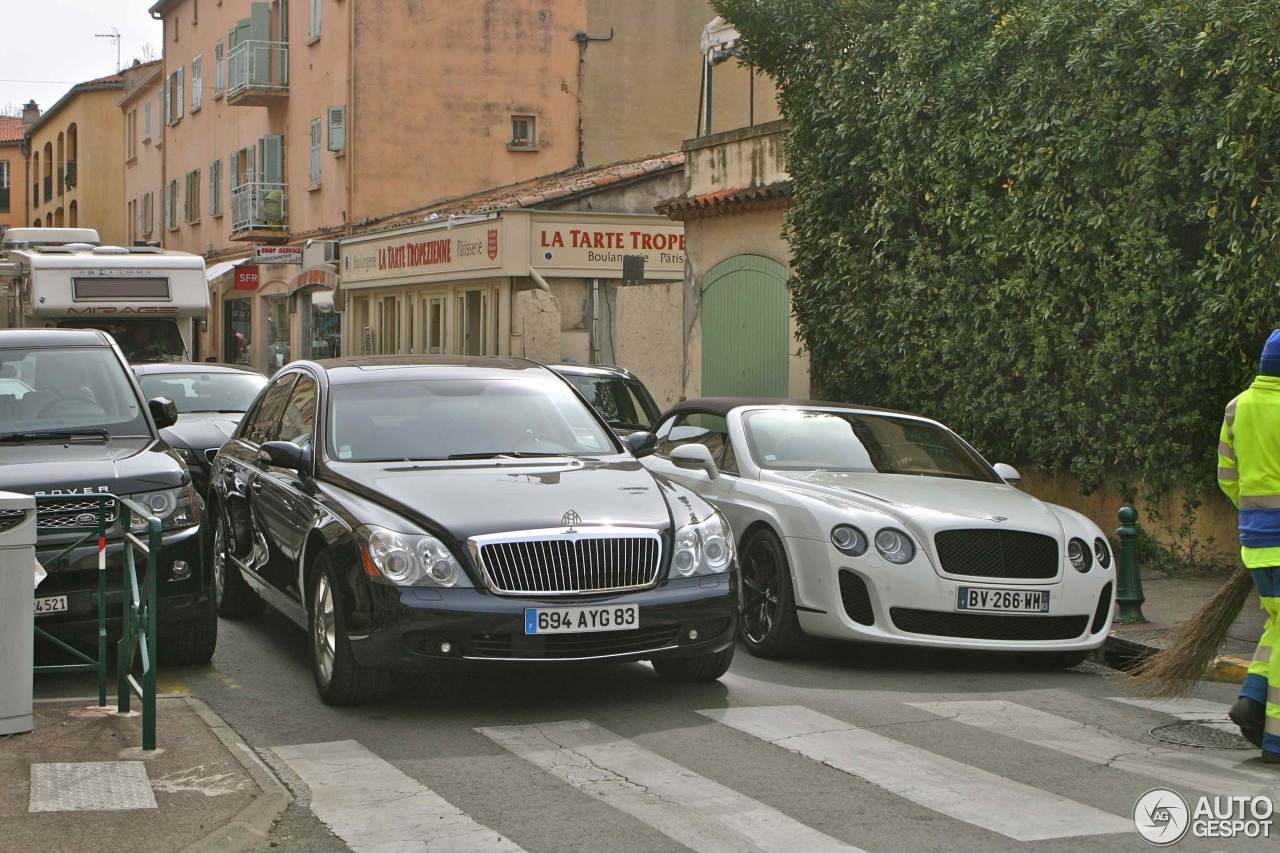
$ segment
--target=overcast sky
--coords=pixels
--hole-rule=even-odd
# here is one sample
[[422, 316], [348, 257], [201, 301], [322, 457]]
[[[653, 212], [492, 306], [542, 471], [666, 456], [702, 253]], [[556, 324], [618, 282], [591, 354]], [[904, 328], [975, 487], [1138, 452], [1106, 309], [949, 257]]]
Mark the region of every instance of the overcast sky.
[[154, 58], [159, 58], [162, 46], [161, 22], [151, 20], [147, 11], [157, 0], [2, 0], [4, 43], [0, 50], [0, 111], [16, 110], [33, 98], [43, 110], [49, 108], [76, 83], [112, 74], [117, 70], [117, 49], [112, 39], [95, 36], [119, 31], [119, 62], [126, 67], [136, 58], [142, 59], [145, 46], [149, 45]]

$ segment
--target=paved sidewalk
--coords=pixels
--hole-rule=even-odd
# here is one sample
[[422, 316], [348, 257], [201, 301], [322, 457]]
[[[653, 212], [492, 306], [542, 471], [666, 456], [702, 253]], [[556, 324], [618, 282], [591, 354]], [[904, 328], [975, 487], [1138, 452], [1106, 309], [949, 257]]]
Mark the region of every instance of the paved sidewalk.
[[105, 708], [97, 707], [96, 699], [37, 701], [34, 707], [34, 731], [0, 738], [0, 851], [134, 850], [157, 851], [243, 851], [261, 843], [290, 799], [287, 791], [243, 741], [199, 700], [184, 696], [161, 696], [157, 702], [157, 751], [141, 751], [141, 716], [135, 699], [132, 714], [117, 715], [113, 695]]
[[[1149, 623], [1132, 625], [1115, 623], [1104, 647], [1108, 657], [1130, 659], [1145, 656], [1165, 647], [1169, 630], [1187, 619], [1228, 580], [1227, 574], [1199, 577], [1171, 578], [1157, 572], [1143, 572], [1142, 583], [1145, 600], [1141, 608]], [[1238, 683], [1242, 682], [1261, 635], [1267, 614], [1260, 607], [1256, 592], [1251, 592], [1239, 616], [1219, 649], [1219, 657], [1205, 679]]]

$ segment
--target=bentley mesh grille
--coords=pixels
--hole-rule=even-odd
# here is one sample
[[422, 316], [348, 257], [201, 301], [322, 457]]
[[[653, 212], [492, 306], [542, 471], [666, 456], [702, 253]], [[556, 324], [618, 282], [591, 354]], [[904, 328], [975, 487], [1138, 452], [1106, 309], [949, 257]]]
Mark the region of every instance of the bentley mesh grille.
[[874, 615], [867, 587], [863, 578], [848, 570], [839, 570], [839, 586], [844, 610], [851, 619], [863, 625], [872, 625], [874, 621]]
[[1100, 632], [1106, 624], [1107, 618], [1110, 615], [1112, 606], [1112, 585], [1109, 581], [1102, 590], [1090, 630], [1090, 634], [1096, 634]]
[[483, 537], [478, 540], [478, 558], [488, 584], [495, 593], [519, 595], [583, 595], [646, 588], [656, 583], [660, 565], [661, 541], [656, 532], [637, 531], [628, 535], [603, 535], [592, 533], [515, 536], [505, 539]]
[[1046, 579], [1056, 577], [1060, 569], [1057, 540], [1052, 537], [1024, 531], [986, 529], [963, 529], [937, 532], [933, 537], [943, 571], [949, 574], [976, 577], [1022, 579]]
[[1044, 641], [1073, 639], [1081, 636], [1089, 625], [1090, 615], [1058, 616], [976, 614], [901, 608], [891, 608], [890, 615], [895, 626], [900, 630], [915, 634], [987, 640], [1024, 641]]

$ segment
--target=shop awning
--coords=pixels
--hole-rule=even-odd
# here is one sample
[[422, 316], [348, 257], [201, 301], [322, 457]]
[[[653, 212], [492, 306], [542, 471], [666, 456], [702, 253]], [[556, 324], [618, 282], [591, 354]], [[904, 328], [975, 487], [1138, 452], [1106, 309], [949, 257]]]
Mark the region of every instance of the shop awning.
[[213, 265], [206, 268], [206, 278], [208, 282], [212, 282], [231, 271], [235, 267], [250, 260], [249, 258], [243, 258], [238, 260], [222, 262]]

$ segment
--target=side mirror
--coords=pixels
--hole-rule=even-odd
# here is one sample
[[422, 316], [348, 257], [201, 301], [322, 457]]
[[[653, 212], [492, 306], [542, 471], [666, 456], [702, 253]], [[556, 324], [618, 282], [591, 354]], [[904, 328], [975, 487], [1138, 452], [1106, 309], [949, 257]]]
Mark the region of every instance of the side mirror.
[[629, 434], [622, 439], [622, 443], [637, 457], [646, 455], [652, 451], [655, 444], [655, 438], [652, 433], [644, 431], [637, 431]]
[[708, 448], [704, 445], [696, 443], [690, 443], [678, 447], [673, 450], [670, 457], [672, 463], [677, 467], [689, 470], [702, 470], [713, 480], [719, 477], [718, 468]]
[[288, 469], [300, 472], [309, 471], [312, 459], [310, 450], [290, 442], [284, 441], [269, 441], [260, 446], [258, 453], [258, 458], [261, 463], [275, 467]]
[[177, 411], [175, 403], [169, 398], [161, 396], [148, 400], [148, 409], [158, 429], [163, 429], [174, 425], [177, 421]]
[[1021, 474], [1012, 466], [1006, 463], [996, 463], [993, 467], [996, 473], [1009, 485], [1016, 486], [1021, 482]]

